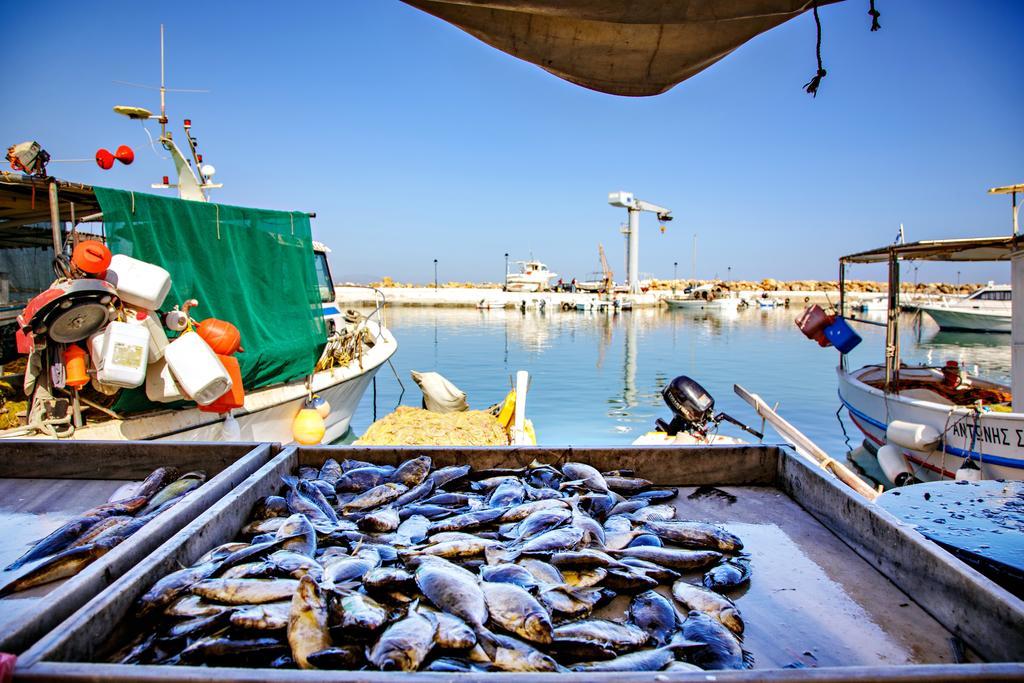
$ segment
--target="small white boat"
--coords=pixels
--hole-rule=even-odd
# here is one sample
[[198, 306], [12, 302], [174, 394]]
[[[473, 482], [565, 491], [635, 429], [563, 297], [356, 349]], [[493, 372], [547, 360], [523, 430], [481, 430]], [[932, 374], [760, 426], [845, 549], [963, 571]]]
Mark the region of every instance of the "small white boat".
[[887, 311], [888, 305], [888, 298], [887, 295], [874, 297], [863, 300], [853, 308], [856, 310], [867, 313], [883, 313]]
[[1010, 333], [1012, 324], [1012, 292], [1010, 286], [990, 283], [962, 299], [953, 302], [919, 305], [919, 310], [930, 316], [943, 331], [966, 331]]
[[662, 298], [670, 308], [684, 308], [702, 310], [736, 310], [740, 303], [740, 299], [726, 287], [720, 284], [705, 284], [699, 286], [685, 289], [682, 296], [669, 296]]
[[506, 273], [506, 290], [512, 292], [533, 292], [546, 291], [550, 289], [550, 280], [558, 275], [557, 273], [551, 272], [546, 264], [536, 260], [532, 260], [514, 262], [520, 267], [519, 273]]
[[764, 297], [760, 297], [755, 300], [758, 307], [764, 309], [773, 309], [778, 307], [782, 304], [775, 299]]
[[477, 303], [476, 308], [482, 310], [503, 309], [507, 306], [505, 300], [491, 299], [482, 299]]

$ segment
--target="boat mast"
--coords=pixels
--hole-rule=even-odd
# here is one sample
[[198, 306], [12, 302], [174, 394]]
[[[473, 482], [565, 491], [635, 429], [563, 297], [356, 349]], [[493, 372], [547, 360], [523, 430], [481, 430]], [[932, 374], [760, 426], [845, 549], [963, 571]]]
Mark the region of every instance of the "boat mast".
[[900, 310], [899, 297], [900, 282], [899, 261], [895, 248], [889, 247], [888, 299], [886, 333], [886, 371], [885, 378], [886, 392], [892, 391], [891, 383], [898, 378], [898, 372], [900, 361], [898, 319]]

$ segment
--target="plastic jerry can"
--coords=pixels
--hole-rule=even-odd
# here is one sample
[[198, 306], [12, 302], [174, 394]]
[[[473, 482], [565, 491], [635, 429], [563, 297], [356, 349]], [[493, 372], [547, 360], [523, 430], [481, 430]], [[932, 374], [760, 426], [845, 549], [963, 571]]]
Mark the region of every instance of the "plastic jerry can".
[[122, 301], [132, 306], [150, 310], [160, 309], [170, 289], [171, 279], [168, 271], [161, 267], [121, 254], [116, 254], [112, 258], [105, 277], [106, 281], [115, 287]]
[[147, 397], [152, 401], [167, 403], [181, 400], [185, 398], [164, 358], [149, 365], [146, 374], [145, 388]]
[[234, 356], [218, 354], [218, 358], [231, 378], [231, 388], [210, 404], [205, 406], [200, 406], [200, 410], [207, 412], [225, 413], [233, 409], [243, 407], [245, 397], [240, 368], [238, 361]]
[[128, 388], [141, 386], [145, 381], [148, 362], [149, 332], [143, 327], [115, 320], [107, 326], [104, 333], [101, 367], [97, 374], [97, 379], [105, 384]]
[[98, 373], [102, 368], [103, 349], [104, 339], [104, 332], [106, 328], [102, 328], [89, 337], [87, 342], [88, 352], [91, 362], [94, 371]]
[[196, 332], [186, 332], [169, 343], [165, 350], [165, 359], [179, 386], [186, 395], [200, 405], [208, 405], [232, 388], [232, 381], [226, 369], [206, 342]]
[[163, 358], [165, 349], [168, 343], [166, 334], [158, 316], [153, 311], [139, 310], [129, 316], [129, 322], [144, 327], [150, 336], [149, 351], [149, 359], [151, 363]]

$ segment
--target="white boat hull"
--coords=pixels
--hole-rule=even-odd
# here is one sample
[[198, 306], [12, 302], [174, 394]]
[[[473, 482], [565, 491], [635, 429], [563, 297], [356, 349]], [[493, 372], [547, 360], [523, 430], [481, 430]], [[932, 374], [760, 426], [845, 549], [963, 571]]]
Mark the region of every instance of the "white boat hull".
[[[233, 411], [241, 433], [229, 439], [223, 431], [224, 416], [200, 411], [196, 408], [168, 410], [164, 412], [149, 413], [122, 420], [111, 420], [76, 429], [70, 440], [136, 440], [270, 442], [293, 443], [292, 422], [308, 396], [304, 379], [249, 392], [245, 398], [244, 407]], [[382, 328], [376, 344], [363, 353], [362, 362], [319, 372], [313, 375], [310, 389], [329, 402], [331, 409], [325, 420], [325, 433], [322, 443], [330, 443], [340, 438], [348, 431], [352, 417], [362, 397], [377, 371], [397, 350], [397, 343], [389, 331]], [[51, 438], [35, 435], [24, 438]]]
[[664, 300], [670, 308], [682, 308], [700, 310], [734, 310], [738, 308], [739, 303], [739, 299], [730, 297], [710, 300], [696, 299], [687, 299], [665, 298]]
[[[900, 448], [917, 477], [924, 481], [952, 478], [968, 456], [979, 466], [985, 479], [1024, 479], [1024, 413], [983, 412], [979, 414], [967, 407], [927, 400], [921, 397], [932, 393], [926, 390], [911, 390], [896, 394], [888, 394], [859, 380], [863, 369], [851, 374], [839, 367], [838, 372], [839, 396], [851, 419], [870, 441], [877, 446], [885, 444], [887, 425], [895, 420], [932, 426], [943, 436], [943, 446], [931, 452]], [[911, 373], [935, 371], [901, 370], [901, 378]]]
[[1003, 333], [1012, 333], [1012, 317], [1010, 313], [1001, 313], [993, 311], [969, 310], [959, 310], [952, 308], [933, 306], [920, 306], [919, 310], [930, 316], [942, 330], [955, 331], [973, 331]]

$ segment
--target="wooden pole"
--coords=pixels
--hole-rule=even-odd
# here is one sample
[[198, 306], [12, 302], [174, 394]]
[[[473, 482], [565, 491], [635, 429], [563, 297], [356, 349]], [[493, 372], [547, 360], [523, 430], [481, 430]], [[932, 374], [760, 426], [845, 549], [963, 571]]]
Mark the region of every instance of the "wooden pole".
[[830, 472], [840, 480], [869, 501], [873, 501], [878, 497], [879, 493], [843, 464], [835, 460], [806, 436], [774, 411], [760, 396], [751, 393], [739, 385], [734, 385], [735, 393], [753, 407], [758, 414], [773, 426], [782, 437], [799, 450], [812, 458], [824, 469]]
[[62, 228], [60, 223], [57, 186], [54, 181], [49, 184], [49, 201], [54, 251], [55, 256], [60, 256], [63, 249], [63, 243]]

